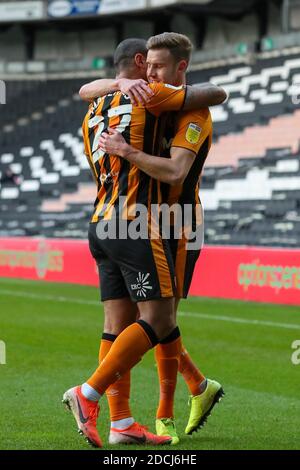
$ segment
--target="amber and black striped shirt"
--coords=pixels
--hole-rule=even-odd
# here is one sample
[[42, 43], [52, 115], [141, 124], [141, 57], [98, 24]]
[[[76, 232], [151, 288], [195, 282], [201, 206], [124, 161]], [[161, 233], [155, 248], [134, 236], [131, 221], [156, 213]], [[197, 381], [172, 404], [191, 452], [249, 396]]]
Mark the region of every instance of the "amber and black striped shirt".
[[[153, 154], [159, 118], [162, 113], [168, 111], [177, 111], [182, 108], [185, 97], [185, 87], [175, 87], [161, 83], [153, 83], [149, 85], [153, 89], [154, 95], [146, 106], [133, 106], [128, 96], [118, 92], [112, 93], [96, 100], [91, 104], [83, 122], [82, 128], [86, 155], [97, 185], [97, 196], [95, 201], [92, 222], [96, 222], [100, 219], [109, 219], [113, 216], [122, 213], [123, 219], [132, 219], [136, 217], [136, 203], [143, 204], [149, 211], [151, 203], [160, 203], [160, 184], [154, 180], [128, 161], [117, 156], [104, 153], [99, 147], [99, 138], [110, 126], [120, 132], [128, 143], [149, 154]], [[120, 199], [121, 195], [125, 201], [121, 208]]]

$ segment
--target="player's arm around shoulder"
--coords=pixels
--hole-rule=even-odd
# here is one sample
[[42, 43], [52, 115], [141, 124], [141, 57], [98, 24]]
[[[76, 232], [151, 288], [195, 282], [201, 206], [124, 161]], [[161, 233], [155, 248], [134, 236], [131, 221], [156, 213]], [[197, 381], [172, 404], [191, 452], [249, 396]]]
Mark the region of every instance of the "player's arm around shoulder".
[[187, 111], [190, 111], [208, 107], [222, 104], [227, 98], [227, 94], [224, 89], [208, 82], [200, 84], [197, 85], [187, 86], [185, 103], [183, 109]]
[[109, 93], [118, 91], [118, 81], [114, 79], [97, 79], [82, 86], [79, 91], [79, 95], [82, 100], [88, 102], [92, 101], [96, 98], [103, 96]]
[[110, 93], [114, 93], [120, 91], [128, 96], [132, 104], [137, 105], [140, 103], [142, 105], [146, 104], [152, 97], [153, 93], [147, 82], [142, 79], [135, 79], [135, 80], [124, 78], [120, 78], [116, 79], [99, 79], [86, 84], [81, 87], [79, 91], [79, 95], [83, 101], [92, 101], [96, 98], [104, 96]]

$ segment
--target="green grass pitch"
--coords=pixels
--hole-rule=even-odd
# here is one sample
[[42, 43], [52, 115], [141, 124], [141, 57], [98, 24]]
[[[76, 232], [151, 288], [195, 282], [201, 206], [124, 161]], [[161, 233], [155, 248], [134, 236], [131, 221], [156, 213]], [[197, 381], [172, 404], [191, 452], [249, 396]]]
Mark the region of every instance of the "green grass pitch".
[[[175, 449], [299, 449], [300, 421], [300, 366], [292, 363], [292, 342], [300, 338], [300, 307], [292, 307], [218, 300], [192, 298], [181, 303], [178, 321], [185, 345], [195, 361], [207, 376], [221, 382], [226, 394], [223, 400], [214, 409], [204, 428], [191, 436], [184, 436], [184, 430], [188, 416], [188, 392], [182, 377], [178, 378], [176, 397], [176, 422], [181, 441]], [[82, 449], [89, 448], [83, 438], [77, 434], [74, 418], [64, 410], [60, 400], [65, 390], [86, 380], [97, 365], [99, 340], [102, 332], [103, 312], [97, 288], [62, 284], [0, 279], [0, 339], [6, 344], [6, 364], [0, 365], [0, 449]], [[136, 419], [154, 431], [155, 413], [158, 396], [158, 384], [153, 354], [151, 350], [132, 372], [132, 410]], [[99, 428], [106, 449], [117, 448], [107, 445], [109, 421], [106, 399], [103, 397]]]

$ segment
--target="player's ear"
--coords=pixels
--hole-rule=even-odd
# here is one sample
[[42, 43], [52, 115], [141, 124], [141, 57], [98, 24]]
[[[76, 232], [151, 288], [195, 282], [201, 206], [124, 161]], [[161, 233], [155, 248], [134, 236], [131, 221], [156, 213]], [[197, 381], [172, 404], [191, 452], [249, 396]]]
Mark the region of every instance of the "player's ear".
[[135, 62], [138, 67], [145, 67], [146, 65], [146, 57], [141, 53], [137, 53], [135, 56]]
[[184, 72], [186, 71], [188, 66], [188, 62], [185, 60], [181, 60], [179, 63], [178, 67], [178, 71], [180, 72]]

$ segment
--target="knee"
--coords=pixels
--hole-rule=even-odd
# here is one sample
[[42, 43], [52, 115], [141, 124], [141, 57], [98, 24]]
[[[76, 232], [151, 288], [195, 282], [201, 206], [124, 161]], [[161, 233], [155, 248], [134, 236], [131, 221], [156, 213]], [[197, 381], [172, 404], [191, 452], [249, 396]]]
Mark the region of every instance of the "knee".
[[159, 334], [157, 334], [158, 340], [160, 341], [169, 336], [174, 329], [176, 325], [173, 321], [169, 321], [171, 322], [167, 322], [163, 325], [161, 327], [159, 331]]
[[142, 318], [145, 322], [149, 324], [154, 332], [158, 340], [159, 341], [160, 341], [168, 336], [174, 329], [176, 325], [175, 321], [171, 318], [166, 318], [158, 320], [150, 317], [146, 317], [148, 318]]
[[112, 322], [106, 323], [105, 321], [104, 328], [104, 333], [106, 333], [117, 336], [129, 325], [127, 325], [120, 323], [116, 323]]
[[104, 332], [110, 334], [117, 336], [125, 329], [133, 323], [133, 320], [128, 319], [126, 318], [122, 319], [118, 318], [112, 319], [114, 318], [108, 318], [110, 319], [105, 319], [104, 326]]

